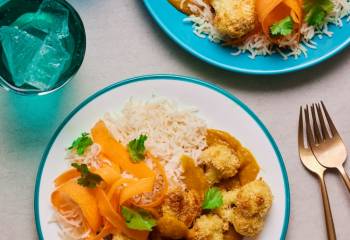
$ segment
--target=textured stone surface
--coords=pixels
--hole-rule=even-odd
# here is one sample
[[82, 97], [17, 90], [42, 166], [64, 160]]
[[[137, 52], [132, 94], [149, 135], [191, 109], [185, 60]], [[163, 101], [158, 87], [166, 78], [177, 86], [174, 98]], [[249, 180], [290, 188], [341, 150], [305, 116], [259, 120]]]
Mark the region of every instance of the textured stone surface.
[[[322, 201], [317, 180], [304, 169], [299, 160], [297, 150], [297, 122], [300, 105], [321, 99], [325, 101], [344, 140], [350, 150], [350, 99], [349, 95], [350, 83], [350, 49], [346, 49], [343, 53], [322, 64], [301, 72], [278, 76], [266, 76], [262, 77], [241, 75], [221, 70], [202, 62], [186, 52], [169, 39], [151, 19], [140, 0], [69, 0], [82, 16], [87, 33], [87, 51], [83, 66], [74, 79], [63, 89], [51, 95], [40, 97], [20, 97], [0, 90], [0, 183], [1, 190], [0, 205], [0, 229], [2, 239], [37, 239], [35, 228], [33, 210], [33, 197], [36, 171], [45, 148], [54, 131], [67, 115], [84, 99], [99, 89], [123, 79], [138, 75], [156, 73], [169, 73], [193, 76], [216, 84], [226, 89], [249, 105], [263, 121], [274, 137], [283, 155], [289, 176], [292, 197], [291, 216], [287, 240], [327, 240], [323, 216]], [[326, 178], [338, 239], [349, 239], [350, 196], [340, 178], [333, 173], [329, 173]], [[350, 172], [349, 161], [345, 167]]]

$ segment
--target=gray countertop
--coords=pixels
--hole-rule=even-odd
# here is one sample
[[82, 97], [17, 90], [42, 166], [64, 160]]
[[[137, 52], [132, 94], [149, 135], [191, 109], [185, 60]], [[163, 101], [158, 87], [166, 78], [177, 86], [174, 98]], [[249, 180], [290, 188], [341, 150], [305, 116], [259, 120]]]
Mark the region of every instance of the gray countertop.
[[[291, 215], [287, 239], [326, 239], [326, 234], [321, 197], [317, 180], [310, 175], [301, 165], [298, 158], [296, 140], [299, 105], [322, 99], [327, 105], [344, 140], [350, 148], [350, 76], [350, 49], [315, 67], [296, 73], [278, 76], [246, 76], [218, 69], [201, 61], [184, 51], [168, 38], [153, 21], [144, 8], [142, 1], [136, 0], [70, 0], [80, 14], [85, 24], [88, 42], [86, 56], [83, 66], [72, 82], [58, 92], [42, 97], [21, 97], [0, 90], [0, 225], [1, 239], [37, 239], [33, 211], [33, 196], [36, 173], [43, 152], [54, 131], [68, 113], [84, 99], [96, 91], [117, 81], [137, 75], [157, 73], [169, 73], [192, 76], [214, 83], [226, 89], [249, 105], [266, 125], [274, 137], [283, 155], [288, 173], [291, 187]], [[338, 239], [350, 239], [350, 196], [339, 177], [333, 173], [329, 173], [326, 178]], [[350, 171], [349, 163], [345, 168]]]

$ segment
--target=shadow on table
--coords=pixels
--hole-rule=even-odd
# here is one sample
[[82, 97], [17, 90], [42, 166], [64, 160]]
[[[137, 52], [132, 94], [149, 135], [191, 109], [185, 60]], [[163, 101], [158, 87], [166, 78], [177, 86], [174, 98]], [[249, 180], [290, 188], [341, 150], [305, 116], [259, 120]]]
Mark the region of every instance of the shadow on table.
[[227, 86], [239, 89], [253, 91], [278, 91], [283, 89], [299, 87], [307, 85], [316, 80], [320, 76], [324, 77], [321, 79], [329, 79], [323, 76], [333, 76], [337, 68], [336, 66], [346, 59], [350, 57], [350, 52], [348, 48], [339, 54], [317, 65], [297, 72], [279, 75], [262, 76], [254, 75], [246, 75], [224, 70], [198, 59], [180, 47], [165, 34], [149, 14], [141, 1], [140, 0], [138, 11], [150, 24], [149, 31], [156, 35], [159, 42], [158, 46], [168, 49], [172, 49], [173, 54], [182, 64], [198, 73], [201, 78], [215, 79], [215, 83], [225, 87]]
[[[48, 95], [42, 96], [22, 96], [2, 91], [0, 92], [1, 96], [1, 103], [5, 109], [4, 114], [0, 123], [0, 128], [6, 139], [3, 144], [3, 149], [11, 149], [16, 151], [32, 153], [33, 149], [41, 151], [45, 148], [53, 132], [57, 128], [58, 123], [62, 121], [61, 117], [63, 117], [62, 111], [65, 111], [65, 103], [70, 99], [68, 96], [72, 95], [72, 88], [69, 87], [70, 83], [67, 86], [58, 91]], [[18, 159], [20, 162], [26, 159], [23, 159]]]

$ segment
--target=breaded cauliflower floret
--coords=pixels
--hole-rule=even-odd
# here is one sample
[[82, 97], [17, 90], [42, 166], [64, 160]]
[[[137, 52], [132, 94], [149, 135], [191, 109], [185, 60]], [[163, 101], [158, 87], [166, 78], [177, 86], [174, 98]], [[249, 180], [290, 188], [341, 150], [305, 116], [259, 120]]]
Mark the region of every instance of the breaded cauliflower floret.
[[256, 24], [255, 4], [255, 0], [212, 0], [211, 4], [215, 11], [215, 15], [213, 23], [217, 30], [224, 35], [228, 36], [232, 38], [240, 38], [254, 29]]
[[259, 179], [251, 182], [238, 189], [230, 191], [222, 191], [224, 205], [214, 211], [224, 220], [224, 229], [226, 229], [228, 222], [232, 224], [237, 232], [242, 235], [248, 237], [257, 235], [263, 227], [264, 223], [264, 218], [271, 207], [273, 198], [270, 188], [263, 180]]
[[223, 222], [221, 218], [216, 215], [202, 215], [201, 217], [197, 219], [195, 223], [193, 228], [190, 230], [189, 239], [196, 240], [223, 240]]
[[160, 234], [160, 236], [169, 238], [174, 239], [181, 239], [187, 236], [188, 230], [188, 229], [185, 224], [174, 217], [170, 215], [164, 215], [164, 216], [160, 218], [157, 222], [157, 228]]
[[231, 222], [231, 221], [233, 217], [233, 207], [235, 207], [236, 198], [237, 196], [238, 190], [235, 190], [231, 191], [224, 191], [222, 192], [223, 200], [223, 205], [219, 208], [215, 210], [215, 214], [216, 213], [223, 219], [224, 223], [224, 230], [228, 229], [228, 223]]
[[162, 207], [162, 211], [163, 215], [170, 215], [175, 217], [182, 222], [188, 227], [190, 227], [195, 219], [198, 217], [201, 211], [201, 207], [200, 198], [196, 192], [192, 190], [184, 190], [177, 188], [168, 193], [165, 199], [164, 203]]
[[250, 182], [245, 185], [238, 191], [235, 204], [243, 216], [247, 217], [251, 217], [257, 215], [261, 217], [265, 217], [268, 211], [271, 207], [273, 198], [271, 191], [268, 185], [261, 179]]
[[232, 150], [228, 147], [224, 145], [214, 145], [209, 147], [201, 153], [200, 159], [207, 168], [206, 175], [210, 184], [213, 184], [223, 179], [232, 177], [236, 175], [240, 166], [240, 160]]
[[256, 236], [263, 228], [264, 224], [264, 220], [261, 216], [246, 217], [242, 215], [238, 208], [234, 208], [236, 209], [233, 209], [233, 218], [231, 219], [231, 223], [232, 223], [236, 231], [240, 234], [247, 237], [251, 237]]

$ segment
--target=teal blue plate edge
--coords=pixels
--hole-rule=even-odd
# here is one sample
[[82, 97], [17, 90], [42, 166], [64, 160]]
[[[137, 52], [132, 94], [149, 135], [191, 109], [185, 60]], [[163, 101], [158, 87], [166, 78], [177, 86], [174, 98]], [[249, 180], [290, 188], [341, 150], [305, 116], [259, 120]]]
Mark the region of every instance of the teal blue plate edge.
[[[221, 62], [212, 58], [207, 56], [199, 51], [194, 49], [192, 45], [185, 42], [170, 29], [173, 26], [168, 26], [168, 24], [163, 21], [157, 11], [166, 10], [164, 11], [168, 10], [163, 8], [164, 3], [161, 8], [157, 8], [158, 0], [143, 0], [145, 6], [148, 11], [155, 21], [166, 34], [174, 41], [180, 46], [194, 56], [210, 64], [229, 71], [232, 71], [244, 74], [259, 75], [273, 75], [284, 74], [288, 73], [302, 70], [311, 67], [320, 63], [332, 57], [350, 45], [350, 35], [343, 42], [339, 42], [339, 45], [322, 54], [311, 59], [305, 58], [302, 63], [290, 64], [289, 68], [285, 66], [278, 69], [272, 69], [268, 70], [256, 69], [249, 68], [249, 63], [247, 63], [245, 67], [239, 67], [225, 63], [225, 61]], [[247, 59], [241, 58], [243, 59], [238, 60], [244, 62], [251, 60], [246, 56]], [[267, 61], [266, 66], [270, 64], [276, 64], [276, 62]], [[343, 23], [349, 25], [350, 23], [343, 19]], [[337, 31], [332, 38], [337, 37]], [[168, 19], [174, 15], [169, 14]], [[295, 61], [294, 58], [290, 58], [291, 61]], [[176, 23], [170, 23], [175, 26]], [[319, 48], [322, 48], [322, 45], [319, 45]], [[300, 56], [299, 58], [304, 58], [304, 56]], [[280, 61], [286, 61], [281, 58]], [[174, 7], [174, 11], [177, 12], [177, 11]], [[205, 41], [205, 38], [200, 40]], [[264, 58], [271, 58], [271, 56], [267, 56], [269, 57]], [[184, 14], [182, 18], [186, 17]], [[176, 17], [179, 13], [176, 13]], [[316, 41], [320, 41], [317, 38]], [[227, 51], [226, 54], [230, 54]], [[166, 0], [160, 0], [163, 1], [168, 1]], [[178, 19], [173, 20], [177, 21]]]
[[43, 169], [49, 152], [54, 142], [61, 131], [74, 115], [89, 103], [101, 95], [111, 90], [131, 83], [144, 81], [157, 80], [165, 80], [189, 82], [190, 83], [206, 87], [223, 95], [240, 106], [241, 108], [251, 116], [263, 131], [269, 140], [279, 161], [279, 163], [283, 176], [286, 204], [283, 228], [280, 238], [280, 240], [284, 240], [286, 236], [289, 224], [290, 210], [290, 193], [289, 182], [287, 173], [282, 156], [271, 134], [262, 122], [251, 109], [235, 96], [223, 89], [210, 83], [205, 82], [201, 80], [189, 77], [167, 74], [157, 74], [155, 75], [147, 75], [135, 77], [118, 82], [98, 91], [86, 99], [71, 112], [58, 127], [49, 142], [45, 150], [38, 168], [35, 185], [34, 200], [34, 208], [36, 228], [39, 239], [43, 240], [44, 238], [42, 233], [39, 215], [39, 191]]

